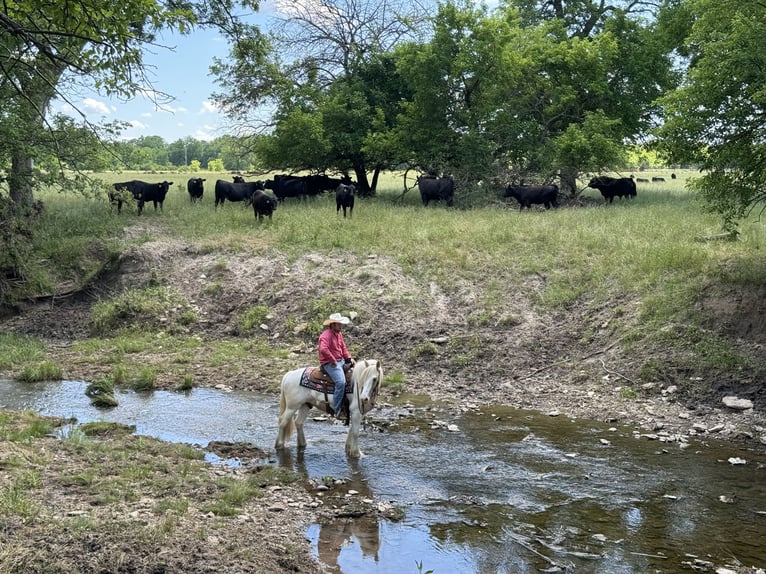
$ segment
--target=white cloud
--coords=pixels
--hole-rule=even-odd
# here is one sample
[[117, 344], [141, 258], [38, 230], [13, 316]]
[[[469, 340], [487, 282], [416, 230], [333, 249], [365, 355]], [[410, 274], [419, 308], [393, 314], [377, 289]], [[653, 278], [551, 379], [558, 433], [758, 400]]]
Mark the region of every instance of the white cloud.
[[211, 141], [217, 137], [216, 130], [215, 126], [205, 125], [201, 126], [203, 127], [198, 128], [195, 132], [192, 137], [195, 139], [205, 141]]
[[202, 106], [199, 112], [200, 114], [209, 113], [218, 113], [218, 107], [215, 103], [208, 101], [203, 101]]
[[83, 100], [83, 105], [88, 112], [92, 112], [99, 113], [103, 115], [107, 115], [111, 113], [109, 106], [102, 102], [93, 98], [87, 98]]
[[150, 118], [152, 117], [152, 114], [149, 112], [145, 112], [141, 114], [141, 117]]
[[141, 122], [137, 120], [130, 120], [129, 123], [131, 127], [137, 130], [142, 131], [147, 129], [147, 125], [146, 125]]

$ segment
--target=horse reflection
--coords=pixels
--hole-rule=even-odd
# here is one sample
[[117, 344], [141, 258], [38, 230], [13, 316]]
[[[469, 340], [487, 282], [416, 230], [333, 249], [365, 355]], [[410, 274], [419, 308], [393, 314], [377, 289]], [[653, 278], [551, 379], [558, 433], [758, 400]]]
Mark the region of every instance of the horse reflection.
[[[376, 514], [365, 513], [361, 515], [329, 517], [321, 520], [317, 546], [318, 559], [332, 571], [340, 572], [339, 559], [343, 549], [357, 543], [362, 553], [364, 559], [371, 558], [377, 563], [380, 546], [380, 525]], [[358, 500], [373, 499], [373, 494], [361, 470], [357, 459], [348, 459], [352, 471], [349, 480], [340, 488], [357, 491]], [[278, 451], [279, 466], [291, 469], [305, 477], [309, 477], [302, 451], [298, 451], [296, 457], [288, 450]]]
[[352, 545], [356, 539], [364, 558], [373, 558], [377, 562], [380, 543], [379, 523], [377, 517], [372, 515], [365, 515], [357, 518], [339, 518], [331, 519], [321, 524], [317, 545], [318, 559], [327, 566], [340, 571], [338, 561], [343, 548]]

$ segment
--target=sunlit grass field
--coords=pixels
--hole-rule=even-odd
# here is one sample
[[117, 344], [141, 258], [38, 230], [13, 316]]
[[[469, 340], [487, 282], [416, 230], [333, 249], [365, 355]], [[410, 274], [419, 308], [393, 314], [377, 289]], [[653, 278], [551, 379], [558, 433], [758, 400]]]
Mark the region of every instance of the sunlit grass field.
[[[577, 201], [562, 199], [560, 209], [519, 211], [516, 201], [502, 199], [502, 189], [456, 190], [454, 209], [437, 202], [423, 208], [416, 188], [403, 193], [403, 174], [385, 174], [374, 198], [357, 198], [352, 218], [337, 213], [332, 192], [310, 200], [289, 199], [278, 207], [272, 220], [256, 221], [252, 208], [233, 202], [214, 208], [214, 180], [231, 180], [230, 174], [195, 173], [206, 180], [203, 201], [192, 205], [185, 187], [189, 174], [122, 173], [94, 174], [105, 182], [103, 196], [89, 197], [52, 193], [37, 194], [45, 205], [24, 272], [28, 282], [8, 299], [60, 293], [87, 285], [127, 247], [153, 240], [181, 241], [198, 253], [220, 253], [222, 261], [236, 253], [299, 257], [307, 253], [321, 253], [340, 260], [354, 253], [363, 258], [373, 254], [390, 258], [420, 284], [437, 283], [445, 292], [474, 288], [483, 320], [489, 321], [501, 302], [523, 297], [544, 310], [566, 312], [569, 308], [608, 309], [614, 318], [629, 308], [640, 315], [622, 328], [622, 341], [648, 341], [674, 345], [699, 345], [704, 320], [696, 311], [701, 294], [738, 292], [765, 282], [764, 224], [755, 216], [741, 223], [737, 239], [720, 237], [720, 219], [705, 212], [684, 186], [691, 173], [679, 172], [676, 180], [668, 172], [642, 173], [640, 177], [663, 176], [666, 182], [638, 184], [638, 197], [607, 205], [597, 191], [586, 189]], [[107, 203], [106, 192], [114, 181], [174, 181], [161, 212], [149, 203], [138, 217], [135, 204], [124, 206], [121, 215]], [[37, 340], [0, 340], [10, 353], [0, 353], [0, 367], [19, 367], [18, 353], [41, 354]], [[707, 334], [706, 348], [717, 350], [710, 364], [729, 364], [715, 333]], [[103, 334], [110, 332], [110, 315], [119, 303], [119, 297], [105, 306]], [[667, 325], [684, 325], [685, 337], [676, 330], [664, 331]], [[90, 321], [99, 327], [98, 305]], [[666, 342], [662, 332], [674, 332], [674, 339]]]
[[[559, 307], [582, 298], [599, 301], [634, 296], [645, 300], [647, 313], [654, 307], [670, 313], [688, 304], [702, 287], [712, 284], [761, 284], [765, 279], [763, 223], [754, 217], [742, 223], [737, 241], [712, 238], [721, 231], [718, 217], [704, 212], [685, 186], [686, 178], [694, 172], [679, 172], [676, 180], [668, 172], [643, 172], [640, 177], [663, 176], [666, 182], [638, 184], [638, 197], [606, 205], [596, 190], [586, 189], [575, 206], [564, 201], [560, 209], [519, 211], [515, 200], [502, 198], [502, 189], [472, 191], [457, 189], [454, 209], [437, 202], [423, 208], [416, 188], [403, 193], [402, 173], [384, 175], [374, 198], [357, 198], [352, 218], [337, 213], [333, 193], [302, 201], [290, 198], [280, 205], [271, 220], [257, 221], [251, 208], [233, 202], [214, 209], [214, 180], [231, 178], [226, 174], [201, 172], [193, 175], [206, 178], [203, 201], [192, 205], [185, 187], [189, 174], [112, 173], [95, 175], [105, 181], [105, 190], [112, 182], [136, 178], [151, 182], [174, 181], [161, 212], [148, 203], [140, 217], [134, 205], [126, 205], [119, 216], [104, 198], [42, 194], [46, 206], [35, 242], [35, 259], [43, 265], [30, 265], [32, 284], [44, 292], [76, 269], [80, 275], [88, 277], [91, 254], [106, 250], [117, 253], [131, 242], [141, 242], [160, 237], [181, 239], [203, 252], [265, 252], [274, 249], [293, 257], [312, 251], [334, 254], [384, 254], [396, 260], [407, 273], [421, 274], [447, 288], [457, 280], [484, 282], [510, 297], [527, 276], [545, 277], [547, 288], [539, 294], [539, 305]], [[123, 230], [138, 223], [142, 231], [126, 239]]]

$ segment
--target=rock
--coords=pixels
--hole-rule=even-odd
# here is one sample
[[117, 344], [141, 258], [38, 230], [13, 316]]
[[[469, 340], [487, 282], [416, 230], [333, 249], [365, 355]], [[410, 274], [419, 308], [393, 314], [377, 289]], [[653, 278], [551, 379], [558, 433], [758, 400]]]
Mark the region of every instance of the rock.
[[741, 399], [735, 396], [725, 396], [722, 400], [723, 404], [729, 408], [736, 410], [742, 410], [753, 409], [753, 404], [751, 400], [745, 399]]

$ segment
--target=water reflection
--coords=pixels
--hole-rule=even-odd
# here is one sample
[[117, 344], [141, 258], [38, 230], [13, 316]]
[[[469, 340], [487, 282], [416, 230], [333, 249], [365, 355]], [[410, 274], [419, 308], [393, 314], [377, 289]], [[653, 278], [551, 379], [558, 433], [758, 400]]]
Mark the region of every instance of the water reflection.
[[[394, 409], [380, 405], [359, 438], [367, 456], [358, 461], [344, 456], [346, 427], [312, 420], [306, 425], [307, 449], [301, 452], [294, 445], [275, 454], [273, 461], [319, 483], [325, 476], [343, 479], [342, 489], [357, 491], [349, 499], [366, 499], [404, 509], [405, 519], [395, 522], [365, 513], [346, 512], [313, 525], [306, 534], [315, 546], [317, 557], [336, 571], [346, 573], [414, 572], [417, 564], [437, 572], [534, 572], [546, 570], [616, 573], [688, 571], [689, 553], [721, 565], [739, 563], [766, 567], [766, 548], [761, 543], [766, 527], [766, 457], [762, 452], [740, 451], [736, 445], [696, 441], [688, 448], [646, 440], [627, 428], [611, 429], [591, 421], [575, 421], [501, 407], [466, 413], [430, 408]], [[158, 391], [148, 394], [120, 393], [119, 406], [106, 412], [93, 408], [84, 394], [85, 383], [73, 382], [28, 385], [0, 381], [0, 405], [86, 421], [104, 420], [136, 425], [137, 433], [206, 446], [211, 440], [249, 443], [271, 453], [276, 434], [277, 406], [275, 396], [201, 389], [185, 394]], [[450, 421], [458, 430], [452, 433], [432, 423], [435, 416]], [[732, 456], [748, 459], [746, 466], [727, 463]]]
[[[361, 561], [354, 558], [355, 568], [369, 560], [376, 563], [380, 560], [378, 555], [381, 543], [380, 522], [376, 514], [363, 510], [355, 511], [352, 505], [347, 512], [341, 511], [338, 516], [323, 517], [318, 525], [313, 525], [309, 531], [309, 537], [316, 540], [316, 554], [320, 561], [336, 572], [342, 572], [340, 561], [341, 553], [356, 548], [361, 552]], [[357, 458], [348, 458], [348, 476], [339, 487], [351, 501], [355, 500], [368, 504], [374, 500], [374, 496]], [[298, 450], [278, 449], [277, 454], [279, 465], [302, 475], [307, 479], [311, 479], [306, 463], [306, 450]]]

